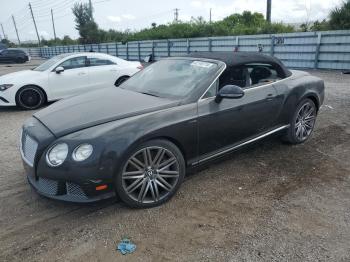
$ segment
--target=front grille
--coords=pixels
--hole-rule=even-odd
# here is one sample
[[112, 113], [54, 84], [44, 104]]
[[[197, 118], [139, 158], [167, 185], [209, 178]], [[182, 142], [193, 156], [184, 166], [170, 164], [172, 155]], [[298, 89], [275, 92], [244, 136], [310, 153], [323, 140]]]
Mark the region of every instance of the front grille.
[[38, 143], [32, 138], [24, 131], [22, 132], [21, 143], [21, 149], [24, 160], [31, 166], [35, 165], [34, 164], [35, 157], [38, 146]]
[[45, 178], [39, 178], [39, 180], [37, 182], [37, 187], [40, 192], [50, 195], [57, 195], [58, 193], [58, 181], [53, 180]]
[[86, 199], [88, 198], [80, 186], [76, 184], [70, 182], [66, 182], [66, 187], [67, 195], [74, 196], [79, 198]]

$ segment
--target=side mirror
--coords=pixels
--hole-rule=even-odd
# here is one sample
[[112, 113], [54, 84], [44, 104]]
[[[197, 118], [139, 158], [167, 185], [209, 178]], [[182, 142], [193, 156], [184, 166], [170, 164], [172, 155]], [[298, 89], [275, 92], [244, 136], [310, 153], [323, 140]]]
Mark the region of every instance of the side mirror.
[[149, 63], [153, 62], [153, 55], [151, 54], [149, 55], [145, 57], [144, 57], [143, 61], [147, 63]]
[[63, 72], [64, 72], [64, 68], [60, 66], [56, 68], [55, 71], [58, 75], [59, 74]]
[[220, 89], [216, 96], [215, 101], [215, 102], [220, 103], [222, 99], [226, 98], [229, 99], [238, 99], [243, 97], [245, 93], [244, 94], [244, 90], [240, 87], [233, 85], [226, 85]]

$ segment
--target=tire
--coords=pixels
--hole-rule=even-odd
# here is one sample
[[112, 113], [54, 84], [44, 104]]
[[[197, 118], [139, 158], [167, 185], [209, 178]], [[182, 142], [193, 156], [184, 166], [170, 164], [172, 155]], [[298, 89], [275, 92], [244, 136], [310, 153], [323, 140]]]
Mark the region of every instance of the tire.
[[315, 103], [310, 99], [303, 99], [298, 105], [292, 117], [290, 122], [290, 126], [283, 138], [284, 141], [293, 144], [298, 144], [303, 143], [309, 139], [313, 131], [315, 124], [317, 116], [317, 109]]
[[118, 87], [119, 86], [124, 82], [130, 78], [129, 76], [123, 76], [119, 78], [118, 78], [115, 83], [115, 86]]
[[161, 205], [171, 199], [178, 189], [183, 181], [185, 174], [185, 162], [181, 151], [172, 143], [166, 140], [153, 140], [142, 144], [134, 150], [126, 157], [121, 169], [116, 176], [115, 183], [116, 193], [124, 203], [133, 208], [149, 208]]
[[22, 58], [16, 58], [15, 62], [18, 63], [23, 63], [26, 61]]
[[25, 110], [32, 110], [40, 108], [46, 101], [46, 96], [45, 94], [39, 87], [35, 86], [25, 86], [18, 91], [16, 95], [16, 102], [19, 107]]

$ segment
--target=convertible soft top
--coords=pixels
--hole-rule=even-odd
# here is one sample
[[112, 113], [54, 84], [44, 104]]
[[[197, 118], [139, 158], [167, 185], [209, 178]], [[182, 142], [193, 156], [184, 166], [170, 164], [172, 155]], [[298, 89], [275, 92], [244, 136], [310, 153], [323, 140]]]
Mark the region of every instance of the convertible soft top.
[[188, 57], [208, 59], [218, 60], [224, 62], [228, 68], [240, 66], [245, 64], [258, 63], [267, 63], [273, 65], [277, 67], [278, 71], [286, 76], [290, 76], [291, 72], [286, 68], [280, 60], [274, 57], [266, 55], [256, 52], [225, 52], [219, 51], [221, 52], [195, 52], [188, 54]]

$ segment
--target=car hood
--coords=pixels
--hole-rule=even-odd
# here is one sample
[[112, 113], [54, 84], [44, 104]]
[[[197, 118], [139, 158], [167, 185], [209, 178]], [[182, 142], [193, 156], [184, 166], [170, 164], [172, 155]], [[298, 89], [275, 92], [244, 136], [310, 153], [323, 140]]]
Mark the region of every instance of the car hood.
[[113, 121], [156, 111], [176, 106], [179, 104], [179, 101], [170, 100], [143, 94], [115, 87], [111, 87], [96, 91], [89, 92], [85, 94], [57, 102], [50, 106], [34, 114], [34, 117], [43, 123], [57, 138], [86, 128]]
[[18, 81], [23, 81], [23, 79], [28, 80], [28, 79], [32, 79], [38, 76], [42, 75], [42, 72], [30, 70], [23, 70], [25, 71], [20, 71], [7, 74], [0, 76], [0, 84], [12, 84]]

